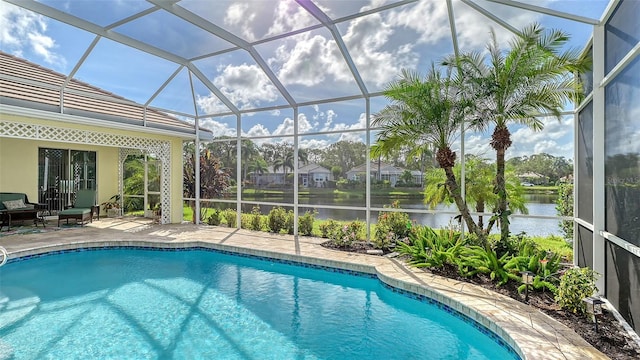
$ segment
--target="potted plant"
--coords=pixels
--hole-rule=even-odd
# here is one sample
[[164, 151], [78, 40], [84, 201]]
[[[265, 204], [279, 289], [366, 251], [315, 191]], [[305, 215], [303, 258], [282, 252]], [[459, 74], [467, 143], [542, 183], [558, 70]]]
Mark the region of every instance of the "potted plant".
[[153, 215], [152, 217], [154, 222], [158, 223], [160, 222], [160, 218], [162, 214], [162, 204], [160, 203], [156, 203], [152, 211]]
[[101, 205], [105, 211], [108, 217], [115, 217], [122, 216], [120, 201], [120, 196], [119, 194], [115, 194], [107, 201], [102, 203]]

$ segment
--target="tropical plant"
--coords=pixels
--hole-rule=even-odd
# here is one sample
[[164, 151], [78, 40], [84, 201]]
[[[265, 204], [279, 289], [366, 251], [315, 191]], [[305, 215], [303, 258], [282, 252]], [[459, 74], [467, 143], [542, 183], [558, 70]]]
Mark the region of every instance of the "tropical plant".
[[288, 170], [294, 171], [294, 161], [293, 152], [288, 151], [279, 157], [275, 159], [273, 163], [273, 167], [274, 171], [278, 171], [279, 169], [283, 169], [285, 180], [287, 177]]
[[258, 182], [257, 181], [258, 177], [261, 175], [269, 172], [268, 165], [264, 159], [260, 157], [255, 157], [248, 165], [248, 172], [254, 174], [254, 181]]
[[512, 143], [510, 131], [508, 125], [512, 123], [526, 126], [535, 131], [543, 130], [543, 123], [538, 116], [542, 114], [555, 116], [559, 119], [568, 100], [575, 100], [581, 95], [582, 89], [575, 72], [583, 72], [589, 67], [585, 60], [581, 60], [579, 52], [575, 50], [561, 50], [570, 37], [560, 30], [545, 31], [538, 23], [524, 28], [510, 43], [510, 49], [503, 51], [498, 44], [493, 30], [491, 41], [488, 45], [488, 58], [481, 52], [465, 53], [458, 57], [452, 56], [443, 61], [444, 65], [455, 66], [458, 70], [461, 82], [459, 87], [464, 95], [473, 100], [475, 110], [469, 120], [476, 129], [485, 131], [493, 127], [490, 144], [496, 153], [496, 166], [495, 191], [499, 198], [496, 213], [500, 228], [502, 241], [507, 241], [509, 234], [509, 216], [507, 188], [505, 180], [505, 153]]
[[254, 142], [248, 139], [241, 139], [241, 164], [243, 164], [243, 173], [241, 179], [246, 180], [250, 171], [250, 166], [260, 159], [259, 154], [258, 148]]
[[452, 265], [456, 265], [461, 252], [465, 244], [464, 236], [463, 238], [459, 232], [449, 229], [435, 230], [426, 226], [416, 226], [410, 235], [408, 242], [402, 241], [398, 242], [396, 249], [399, 253], [408, 255], [412, 258], [408, 262], [417, 267], [440, 268], [447, 264]]
[[372, 149], [371, 157], [378, 157], [403, 146], [412, 145], [422, 148], [428, 146], [435, 149], [437, 163], [444, 170], [446, 177], [445, 188], [456, 205], [469, 230], [480, 238], [486, 238], [486, 234], [479, 228], [470, 214], [467, 204], [461, 195], [461, 190], [453, 170], [456, 160], [456, 154], [451, 147], [453, 141], [459, 132], [471, 105], [470, 101], [461, 98], [453, 80], [452, 71], [447, 71], [443, 74], [433, 66], [423, 79], [417, 72], [403, 70], [399, 79], [388, 84], [383, 93], [392, 102], [373, 117], [373, 126], [380, 127], [376, 144]]
[[[472, 207], [479, 213], [487, 211], [493, 212], [498, 206], [498, 197], [494, 191], [494, 177], [495, 167], [485, 159], [468, 153], [465, 157], [465, 177], [466, 199], [467, 204]], [[449, 195], [444, 186], [446, 176], [442, 169], [432, 169], [425, 174], [427, 179], [424, 192], [424, 200], [432, 208], [441, 203], [451, 204], [453, 200]], [[513, 171], [506, 171], [506, 179], [510, 211], [528, 214], [524, 192], [519, 180]], [[489, 234], [493, 228], [496, 218], [491, 218], [485, 229], [484, 216], [479, 215], [477, 224], [480, 229], [484, 229], [484, 233]], [[457, 178], [461, 178], [461, 164], [456, 164], [453, 170]]]
[[[559, 276], [562, 257], [558, 254], [553, 253], [538, 249], [532, 241], [523, 241], [517, 256], [511, 258], [504, 268], [512, 273], [516, 275], [523, 271], [531, 271], [534, 275], [533, 283], [529, 286], [536, 290], [541, 290], [544, 292], [547, 288], [552, 294], [556, 293], [559, 282]], [[528, 284], [522, 284], [518, 289], [519, 292], [524, 291]]]
[[573, 268], [569, 269], [561, 276], [560, 281], [555, 298], [557, 303], [561, 308], [566, 309], [574, 313], [584, 313], [585, 309], [584, 298], [592, 296], [598, 290], [594, 283], [599, 275], [594, 271], [586, 267], [584, 268]]
[[121, 198], [119, 194], [114, 194], [116, 195], [111, 196], [108, 201], [106, 201], [100, 204], [103, 208], [105, 211], [111, 209], [119, 209], [121, 205], [120, 200]]
[[[210, 150], [206, 149], [199, 155], [200, 167], [200, 185], [199, 194], [201, 198], [208, 199], [221, 198], [229, 186], [229, 175], [227, 171], [221, 167], [219, 159], [213, 156]], [[186, 198], [196, 198], [195, 161], [193, 152], [185, 151], [183, 162], [183, 196]], [[192, 223], [196, 222], [195, 200], [190, 200], [189, 204], [192, 210]]]
[[491, 280], [496, 281], [498, 286], [506, 284], [510, 280], [520, 280], [519, 276], [512, 273], [505, 268], [512, 256], [509, 253], [499, 256], [496, 251], [488, 245], [484, 247], [478, 246], [471, 246], [463, 249], [458, 263], [460, 276], [471, 277], [480, 274], [488, 274]]

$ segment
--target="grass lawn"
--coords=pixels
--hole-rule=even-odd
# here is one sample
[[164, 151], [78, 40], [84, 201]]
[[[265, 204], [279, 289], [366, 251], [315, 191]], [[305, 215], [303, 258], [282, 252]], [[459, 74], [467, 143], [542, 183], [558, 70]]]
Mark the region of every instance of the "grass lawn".
[[536, 186], [527, 187], [523, 187], [525, 193], [558, 193], [558, 186], [540, 186], [536, 185]]
[[535, 236], [531, 238], [543, 249], [548, 250], [554, 253], [558, 253], [569, 262], [573, 259], [573, 251], [572, 246], [568, 244], [566, 240], [559, 236], [552, 236], [554, 235], [545, 237], [539, 236]]

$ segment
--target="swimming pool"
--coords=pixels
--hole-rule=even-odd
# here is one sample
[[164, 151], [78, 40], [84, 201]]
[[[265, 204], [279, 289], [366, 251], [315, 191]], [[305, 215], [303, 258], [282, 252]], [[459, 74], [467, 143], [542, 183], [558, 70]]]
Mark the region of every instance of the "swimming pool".
[[0, 358], [12, 356], [16, 359], [58, 358], [62, 359], [85, 358], [150, 359], [165, 358], [188, 359], [515, 359], [515, 353], [482, 332], [475, 326], [433, 304], [392, 291], [372, 276], [348, 274], [247, 257], [241, 257], [209, 250], [169, 251], [118, 248], [95, 251], [68, 252], [12, 262], [0, 269]]

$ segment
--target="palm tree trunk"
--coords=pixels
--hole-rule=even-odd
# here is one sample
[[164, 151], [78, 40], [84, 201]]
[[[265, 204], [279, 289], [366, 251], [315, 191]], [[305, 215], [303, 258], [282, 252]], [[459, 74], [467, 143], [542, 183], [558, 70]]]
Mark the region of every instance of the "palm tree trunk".
[[453, 197], [458, 209], [470, 232], [476, 234], [480, 239], [484, 238], [482, 231], [478, 227], [472, 217], [469, 210], [467, 205], [461, 195], [460, 189], [455, 179], [455, 175], [452, 167], [448, 167], [444, 169], [447, 178], [446, 183], [447, 189], [449, 190], [449, 194]]
[[478, 228], [471, 215], [467, 204], [462, 197], [460, 188], [457, 183], [453, 169], [455, 162], [455, 153], [448, 148], [438, 149], [437, 156], [436, 154], [439, 166], [444, 169], [446, 176], [446, 186], [451, 197], [453, 197], [458, 209], [470, 232], [476, 234], [481, 241], [484, 242], [485, 238], [484, 234], [481, 228]]
[[509, 216], [507, 196], [505, 180], [505, 156], [506, 150], [511, 146], [510, 133], [506, 126], [499, 126], [493, 131], [491, 145], [496, 151], [496, 178], [495, 191], [498, 196], [498, 201], [497, 212], [499, 220], [500, 232], [501, 236], [500, 241], [505, 242], [508, 240], [510, 232], [509, 227]]
[[[479, 213], [483, 213], [485, 209], [484, 202], [485, 201], [478, 201], [476, 207], [476, 211]], [[478, 224], [477, 224], [479, 228], [483, 229], [484, 224], [483, 221], [483, 216], [481, 215], [479, 215], [478, 220]]]

